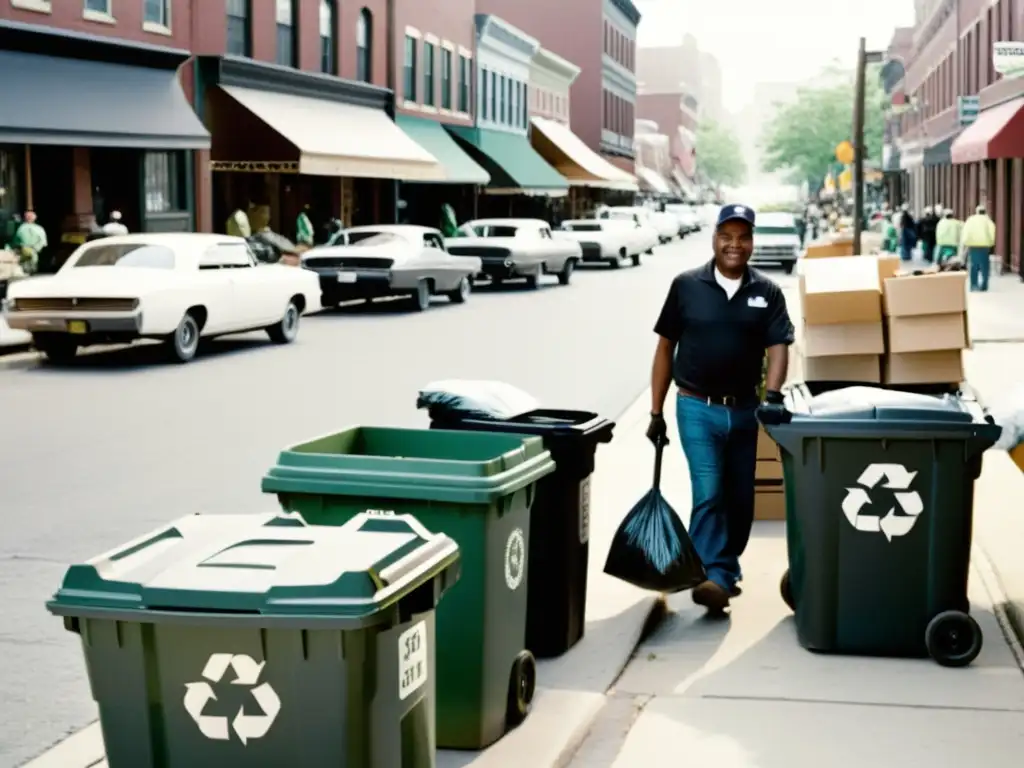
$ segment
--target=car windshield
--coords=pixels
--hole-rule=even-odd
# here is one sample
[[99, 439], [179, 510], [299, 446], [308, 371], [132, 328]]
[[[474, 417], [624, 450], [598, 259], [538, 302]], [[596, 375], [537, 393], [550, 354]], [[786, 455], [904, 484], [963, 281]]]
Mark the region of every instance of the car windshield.
[[766, 235], [784, 235], [797, 234], [796, 228], [793, 226], [756, 226], [754, 232], [755, 234]]
[[598, 223], [574, 223], [565, 225], [568, 231], [583, 232], [595, 232], [602, 231], [602, 226]]
[[175, 265], [175, 256], [173, 251], [166, 246], [146, 243], [126, 243], [110, 244], [98, 243], [82, 253], [74, 263], [74, 267], [93, 267], [102, 266], [135, 267], [165, 269], [173, 269]]
[[349, 244], [357, 244], [370, 247], [391, 244], [398, 242], [404, 242], [403, 238], [391, 232], [369, 231], [360, 231], [356, 232], [348, 232], [347, 237]]

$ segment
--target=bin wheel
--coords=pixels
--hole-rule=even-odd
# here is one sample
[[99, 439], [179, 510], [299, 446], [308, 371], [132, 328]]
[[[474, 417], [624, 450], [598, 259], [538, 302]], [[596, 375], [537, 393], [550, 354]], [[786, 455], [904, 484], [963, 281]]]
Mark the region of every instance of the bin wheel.
[[782, 598], [785, 603], [791, 610], [795, 611], [796, 609], [795, 603], [792, 592], [792, 586], [790, 576], [790, 571], [787, 569], [783, 574], [780, 581], [780, 593]]
[[537, 673], [535, 658], [531, 652], [523, 650], [516, 657], [512, 665], [508, 695], [507, 723], [510, 728], [520, 725], [528, 716], [536, 688]]
[[950, 610], [941, 613], [931, 619], [926, 628], [925, 641], [928, 653], [939, 665], [950, 667], [963, 667], [972, 663], [980, 653], [983, 643], [983, 635], [980, 627], [974, 618], [963, 612], [955, 610]]

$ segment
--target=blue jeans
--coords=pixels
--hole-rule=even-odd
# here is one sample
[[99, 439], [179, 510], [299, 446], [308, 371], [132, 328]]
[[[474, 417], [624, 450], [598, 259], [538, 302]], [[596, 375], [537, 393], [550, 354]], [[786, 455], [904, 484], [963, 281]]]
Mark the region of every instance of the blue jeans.
[[682, 447], [689, 467], [693, 504], [689, 530], [690, 536], [711, 580], [727, 589], [742, 578], [739, 560], [748, 543], [753, 520], [757, 431], [758, 427], [754, 408], [731, 408], [709, 404], [696, 398], [680, 395], [677, 399], [677, 420]]
[[968, 247], [967, 252], [970, 277], [970, 290], [988, 291], [991, 267], [990, 258], [990, 249], [986, 247]]

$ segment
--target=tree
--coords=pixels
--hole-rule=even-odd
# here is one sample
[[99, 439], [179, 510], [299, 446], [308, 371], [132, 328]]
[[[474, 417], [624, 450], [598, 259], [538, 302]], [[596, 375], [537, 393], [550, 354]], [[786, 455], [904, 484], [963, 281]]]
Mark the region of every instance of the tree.
[[[781, 171], [788, 172], [791, 182], [799, 184], [806, 181], [812, 189], [819, 188], [826, 174], [836, 165], [835, 147], [844, 140], [852, 143], [855, 82], [851, 73], [838, 73], [833, 70], [827, 72], [835, 81], [823, 86], [800, 88], [794, 102], [781, 105], [771, 121], [764, 128], [761, 141], [763, 169], [768, 172]], [[883, 107], [885, 98], [877, 67], [869, 67], [866, 76], [865, 125], [865, 162], [881, 163], [884, 126]]]
[[696, 155], [698, 166], [711, 182], [716, 185], [737, 186], [743, 183], [748, 173], [741, 145], [733, 132], [725, 126], [709, 120], [702, 120], [696, 134]]

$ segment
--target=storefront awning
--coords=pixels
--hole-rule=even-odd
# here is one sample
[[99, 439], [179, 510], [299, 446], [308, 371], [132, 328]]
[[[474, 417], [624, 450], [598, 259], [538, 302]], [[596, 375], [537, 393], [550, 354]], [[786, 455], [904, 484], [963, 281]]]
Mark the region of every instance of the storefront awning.
[[672, 174], [674, 183], [677, 185], [684, 196], [692, 200], [697, 200], [697, 188], [694, 182], [689, 179], [683, 172], [678, 169], [674, 169]]
[[205, 149], [210, 147], [210, 137], [190, 105], [181, 87], [175, 70], [54, 56], [8, 50], [0, 52], [0, 94], [0, 143], [169, 150]]
[[641, 187], [647, 191], [663, 195], [672, 195], [672, 190], [668, 183], [660, 174], [653, 170], [639, 166], [636, 169], [639, 182]]
[[546, 118], [532, 117], [531, 142], [535, 150], [563, 176], [568, 180], [569, 185], [637, 191], [637, 182], [635, 177], [617, 168], [591, 149], [565, 125]]
[[924, 152], [923, 163], [924, 167], [932, 167], [951, 164], [951, 148], [957, 137], [959, 132], [957, 132], [927, 147]]
[[982, 111], [975, 122], [965, 129], [953, 143], [950, 154], [953, 164], [964, 164], [992, 159], [1024, 158], [1024, 98], [1018, 98], [992, 108]]
[[491, 194], [513, 194], [522, 193], [538, 195], [563, 196], [567, 193], [569, 184], [566, 179], [547, 163], [532, 147], [527, 137], [522, 134], [486, 129], [447, 125], [446, 127], [475, 160], [491, 174], [491, 181], [486, 191]]
[[[445, 170], [435, 157], [404, 133], [384, 111], [365, 106], [274, 91], [266, 91], [221, 84], [219, 89], [265, 124], [294, 150], [298, 173], [307, 175], [367, 178], [381, 178], [411, 181], [444, 181]], [[214, 127], [213, 161], [240, 159], [219, 156], [225, 147], [237, 142], [237, 127], [220, 135]], [[278, 160], [283, 158], [251, 157], [252, 161]]]
[[439, 122], [408, 115], [397, 115], [395, 121], [398, 126], [424, 149], [438, 160], [445, 172], [444, 182], [456, 184], [486, 185], [490, 180], [490, 175], [465, 152]]

